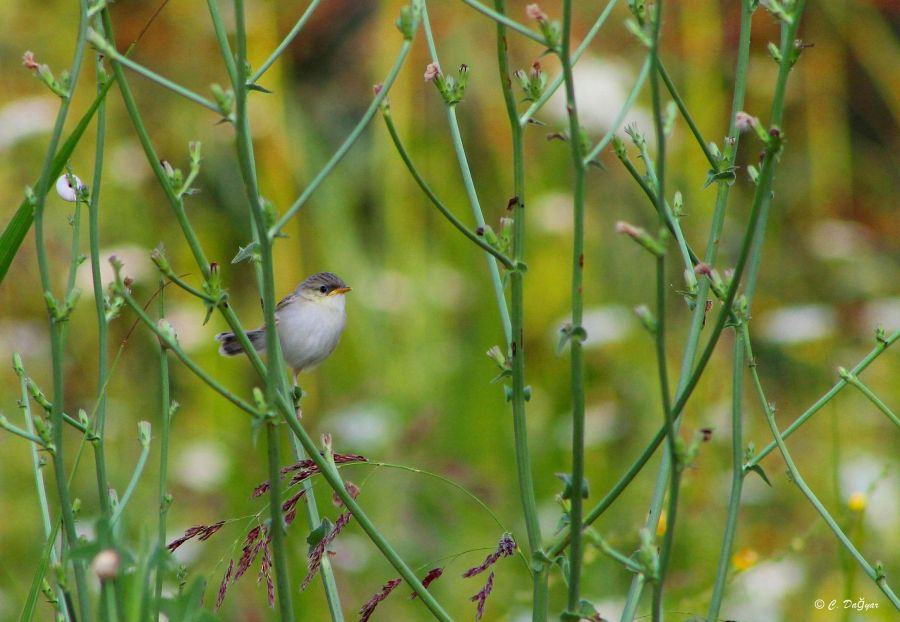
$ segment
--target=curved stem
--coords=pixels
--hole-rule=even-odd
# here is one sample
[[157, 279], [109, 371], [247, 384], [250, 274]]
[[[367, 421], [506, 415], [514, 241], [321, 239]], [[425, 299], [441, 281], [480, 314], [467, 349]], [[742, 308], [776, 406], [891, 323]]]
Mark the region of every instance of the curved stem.
[[493, 20], [499, 24], [503, 25], [522, 35], [547, 47], [551, 46], [541, 33], [536, 32], [504, 15], [475, 0], [461, 0], [465, 4]]
[[513, 269], [516, 265], [511, 259], [488, 243], [480, 236], [473, 232], [454, 215], [435, 194], [416, 168], [409, 155], [402, 143], [393, 121], [390, 106], [386, 103], [382, 108], [382, 114], [387, 128], [398, 153], [415, 181], [437, 209], [455, 228], [483, 250], [493, 256], [509, 269]]

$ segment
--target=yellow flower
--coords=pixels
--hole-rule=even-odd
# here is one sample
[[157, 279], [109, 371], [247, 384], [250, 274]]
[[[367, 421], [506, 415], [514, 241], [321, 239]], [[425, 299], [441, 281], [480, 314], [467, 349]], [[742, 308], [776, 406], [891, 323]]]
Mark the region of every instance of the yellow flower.
[[662, 537], [666, 533], [667, 525], [667, 520], [666, 513], [662, 511], [657, 525], [656, 532], [657, 537]]
[[759, 560], [759, 554], [754, 550], [748, 547], [743, 547], [732, 556], [732, 564], [736, 571], [743, 571], [748, 569], [755, 565]]
[[848, 506], [851, 511], [856, 512], [861, 512], [865, 510], [867, 500], [865, 494], [861, 492], [855, 492], [851, 494], [848, 500]]

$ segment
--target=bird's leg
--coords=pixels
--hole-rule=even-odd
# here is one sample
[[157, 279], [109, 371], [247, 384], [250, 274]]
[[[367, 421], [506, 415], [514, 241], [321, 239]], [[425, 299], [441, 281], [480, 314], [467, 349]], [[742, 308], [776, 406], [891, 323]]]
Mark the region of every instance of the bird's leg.
[[300, 404], [303, 394], [302, 390], [298, 384], [298, 376], [301, 370], [299, 369], [293, 369], [293, 379], [292, 400], [298, 420], [302, 418], [302, 412]]

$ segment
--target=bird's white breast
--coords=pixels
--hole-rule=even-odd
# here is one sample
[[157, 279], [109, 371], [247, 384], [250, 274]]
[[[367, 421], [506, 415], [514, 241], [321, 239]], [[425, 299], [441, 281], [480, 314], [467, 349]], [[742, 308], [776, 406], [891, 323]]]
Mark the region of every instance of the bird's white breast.
[[337, 346], [346, 321], [345, 308], [345, 299], [343, 295], [335, 295], [316, 300], [300, 298], [278, 311], [278, 333], [285, 360], [294, 370], [307, 369], [316, 365], [328, 356]]

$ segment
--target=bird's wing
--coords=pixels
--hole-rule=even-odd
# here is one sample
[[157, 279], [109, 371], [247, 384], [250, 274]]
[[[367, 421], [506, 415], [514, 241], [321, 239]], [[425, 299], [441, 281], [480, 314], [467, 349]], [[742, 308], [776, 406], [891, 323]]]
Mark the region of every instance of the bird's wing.
[[292, 293], [282, 299], [277, 303], [276, 308], [276, 312], [280, 310], [293, 302], [297, 299], [297, 295]]

